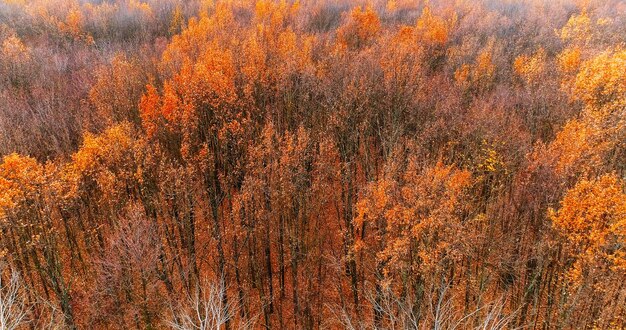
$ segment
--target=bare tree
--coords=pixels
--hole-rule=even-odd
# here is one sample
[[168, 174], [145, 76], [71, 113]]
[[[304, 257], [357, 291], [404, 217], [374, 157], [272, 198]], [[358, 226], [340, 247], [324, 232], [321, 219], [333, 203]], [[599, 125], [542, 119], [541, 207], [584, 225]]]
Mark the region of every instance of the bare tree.
[[[160, 314], [160, 308], [165, 306], [161, 304], [161, 290], [158, 274], [159, 254], [160, 244], [154, 223], [147, 218], [141, 206], [137, 204], [130, 204], [123, 215], [119, 219], [101, 258], [97, 262], [97, 286], [94, 290], [92, 299], [96, 308], [92, 309], [93, 316], [101, 322], [124, 322], [120, 320], [132, 320], [143, 324], [149, 327], [155, 322], [155, 315]], [[113, 312], [103, 318], [100, 311], [104, 308], [110, 308]]]
[[0, 275], [0, 330], [11, 330], [19, 328], [22, 325], [28, 323], [28, 317], [29, 309], [27, 305], [23, 286], [18, 272], [12, 271], [11, 275], [8, 283], [3, 283], [3, 279]]
[[436, 296], [430, 299], [430, 308], [432, 319], [432, 328], [440, 330], [468, 329], [483, 330], [494, 330], [509, 329], [514, 316], [517, 314], [517, 311], [509, 312], [505, 311], [506, 299], [502, 297], [493, 300], [479, 305], [472, 311], [464, 315], [453, 308], [453, 297], [448, 293], [451, 286], [442, 282], [441, 287], [435, 292]]
[[391, 289], [387, 286], [379, 286], [376, 291], [371, 289], [365, 290], [364, 295], [376, 314], [380, 315], [380, 320], [372, 322], [368, 320], [354, 319], [353, 315], [344, 308], [330, 308], [336, 319], [344, 328], [352, 330], [363, 329], [417, 330], [422, 329], [445, 330], [465, 329], [486, 330], [499, 330], [511, 328], [511, 322], [516, 314], [516, 311], [510, 313], [504, 310], [506, 299], [500, 298], [481, 304], [471, 311], [465, 314], [454, 308], [452, 295], [450, 293], [450, 284], [443, 283], [439, 288], [435, 288], [427, 300], [429, 307], [429, 314], [421, 318], [415, 311], [415, 302], [407, 297], [400, 297]]
[[[204, 282], [204, 285], [197, 287], [193, 296], [188, 297], [186, 304], [180, 306], [173, 311], [172, 317], [169, 323], [172, 328], [178, 330], [218, 330], [225, 326], [227, 322], [232, 321], [239, 308], [238, 304], [230, 303], [232, 302], [225, 303], [224, 297], [227, 293], [226, 287], [222, 278], [218, 284]], [[237, 324], [234, 324], [237, 329], [250, 329], [254, 326], [255, 317], [245, 320], [243, 320]]]

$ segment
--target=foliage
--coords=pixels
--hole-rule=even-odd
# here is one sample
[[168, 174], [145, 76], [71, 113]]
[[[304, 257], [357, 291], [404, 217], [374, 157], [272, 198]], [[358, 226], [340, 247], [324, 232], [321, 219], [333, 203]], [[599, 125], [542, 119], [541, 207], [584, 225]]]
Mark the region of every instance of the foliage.
[[[613, 272], [617, 274], [622, 273], [626, 270], [626, 255], [623, 249], [626, 232], [626, 197], [622, 181], [613, 175], [609, 174], [594, 180], [582, 180], [566, 193], [563, 199], [559, 211], [551, 211], [551, 218], [555, 227], [563, 236], [569, 254], [573, 256], [574, 261], [572, 267], [569, 271], [569, 275], [573, 281], [579, 282], [588, 277], [588, 272]], [[597, 279], [607, 275], [594, 274]]]
[[158, 0], [70, 1], [50, 0], [0, 1], [0, 258], [3, 284], [10, 274], [20, 274], [20, 290], [2, 288], [2, 297], [16, 297], [0, 319], [16, 325], [27, 317], [31, 328], [105, 329], [110, 328], [278, 328], [282, 329], [509, 328], [625, 328], [626, 322], [624, 177], [626, 173], [626, 65], [624, 1], [416, 1]]

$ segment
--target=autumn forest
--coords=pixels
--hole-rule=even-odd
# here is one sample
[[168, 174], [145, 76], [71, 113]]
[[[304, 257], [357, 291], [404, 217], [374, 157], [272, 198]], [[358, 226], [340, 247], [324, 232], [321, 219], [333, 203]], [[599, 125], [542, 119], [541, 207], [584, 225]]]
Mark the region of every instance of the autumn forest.
[[0, 0], [0, 330], [37, 329], [162, 329], [197, 330], [274, 329], [626, 329], [626, 1], [622, 0], [110, 0]]

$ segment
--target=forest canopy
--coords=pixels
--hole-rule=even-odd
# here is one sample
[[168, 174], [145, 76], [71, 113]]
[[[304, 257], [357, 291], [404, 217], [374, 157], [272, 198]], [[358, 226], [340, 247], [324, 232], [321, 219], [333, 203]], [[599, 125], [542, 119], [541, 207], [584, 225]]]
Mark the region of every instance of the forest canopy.
[[337, 0], [0, 0], [0, 329], [591, 329], [623, 329], [626, 325], [626, 4], [624, 0]]

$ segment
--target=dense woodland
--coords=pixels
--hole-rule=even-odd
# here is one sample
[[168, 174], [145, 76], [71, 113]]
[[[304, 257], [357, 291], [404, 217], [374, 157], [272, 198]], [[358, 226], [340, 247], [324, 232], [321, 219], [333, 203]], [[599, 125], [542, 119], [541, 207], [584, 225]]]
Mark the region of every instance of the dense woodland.
[[626, 322], [626, 4], [624, 0], [397, 0], [349, 1], [197, 0], [0, 0], [0, 329], [624, 329]]

